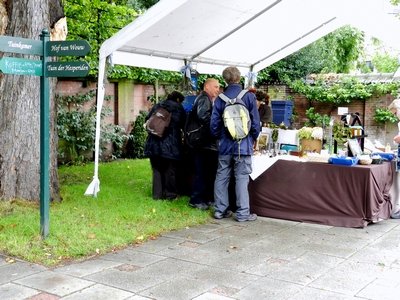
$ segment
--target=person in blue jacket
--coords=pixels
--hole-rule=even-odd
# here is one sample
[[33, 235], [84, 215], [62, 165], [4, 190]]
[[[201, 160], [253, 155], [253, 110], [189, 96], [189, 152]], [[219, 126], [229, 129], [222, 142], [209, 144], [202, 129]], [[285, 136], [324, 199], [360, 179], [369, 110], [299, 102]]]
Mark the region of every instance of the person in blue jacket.
[[[218, 166], [215, 183], [214, 190], [215, 209], [214, 218], [219, 219], [230, 217], [232, 213], [229, 209], [229, 196], [228, 189], [231, 176], [234, 176], [236, 203], [237, 208], [235, 218], [238, 222], [245, 221], [253, 221], [257, 219], [256, 214], [250, 214], [248, 186], [249, 176], [252, 171], [252, 162], [253, 148], [260, 131], [260, 121], [257, 107], [255, 94], [251, 92], [247, 92], [242, 99], [246, 106], [249, 112], [251, 121], [251, 127], [248, 135], [239, 142], [232, 139], [224, 124], [222, 116], [225, 107], [225, 103], [219, 96], [215, 100], [212, 112], [210, 126], [211, 132], [218, 140]], [[242, 87], [240, 83], [241, 75], [238, 67], [228, 67], [223, 70], [222, 76], [227, 85], [224, 94], [230, 98], [235, 98], [242, 91]]]

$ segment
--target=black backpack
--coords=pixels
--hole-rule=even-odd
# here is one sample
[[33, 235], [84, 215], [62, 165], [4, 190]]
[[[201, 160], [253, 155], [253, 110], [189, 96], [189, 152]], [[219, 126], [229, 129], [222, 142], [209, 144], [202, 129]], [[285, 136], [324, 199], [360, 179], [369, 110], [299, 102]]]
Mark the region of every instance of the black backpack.
[[198, 104], [196, 99], [192, 108], [187, 114], [184, 130], [184, 140], [186, 145], [190, 148], [197, 148], [202, 146], [204, 142], [204, 134], [207, 129], [201, 124], [197, 115], [197, 108]]

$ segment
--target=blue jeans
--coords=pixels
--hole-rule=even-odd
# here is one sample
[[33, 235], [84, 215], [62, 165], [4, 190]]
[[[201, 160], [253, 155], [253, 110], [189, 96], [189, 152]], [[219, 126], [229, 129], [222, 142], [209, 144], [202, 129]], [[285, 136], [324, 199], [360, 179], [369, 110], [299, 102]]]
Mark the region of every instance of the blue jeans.
[[237, 207], [236, 214], [237, 219], [245, 219], [250, 215], [249, 202], [249, 195], [248, 190], [249, 176], [252, 171], [252, 161], [250, 155], [219, 155], [218, 160], [218, 167], [216, 177], [214, 190], [215, 208], [215, 214], [222, 215], [226, 212], [229, 206], [229, 197], [228, 188], [232, 171], [235, 179], [235, 187], [236, 203]]

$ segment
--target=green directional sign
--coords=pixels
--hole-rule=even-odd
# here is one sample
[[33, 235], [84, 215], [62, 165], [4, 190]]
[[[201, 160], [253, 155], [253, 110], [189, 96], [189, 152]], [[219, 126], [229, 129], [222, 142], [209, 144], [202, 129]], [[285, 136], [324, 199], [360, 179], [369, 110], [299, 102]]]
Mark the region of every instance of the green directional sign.
[[78, 40], [74, 41], [51, 41], [47, 42], [47, 47], [49, 57], [50, 56], [84, 56], [90, 52], [90, 46], [86, 40]]
[[48, 62], [46, 65], [46, 76], [51, 77], [86, 77], [90, 70], [90, 68], [86, 61], [75, 61], [73, 62]]
[[32, 60], [20, 58], [6, 57], [0, 59], [0, 71], [6, 74], [22, 75], [26, 75], [41, 76], [42, 74], [42, 61], [38, 60]]
[[0, 36], [0, 51], [5, 52], [19, 53], [24, 54], [39, 55], [43, 55], [43, 43], [39, 40], [25, 39], [25, 38], [6, 36]]

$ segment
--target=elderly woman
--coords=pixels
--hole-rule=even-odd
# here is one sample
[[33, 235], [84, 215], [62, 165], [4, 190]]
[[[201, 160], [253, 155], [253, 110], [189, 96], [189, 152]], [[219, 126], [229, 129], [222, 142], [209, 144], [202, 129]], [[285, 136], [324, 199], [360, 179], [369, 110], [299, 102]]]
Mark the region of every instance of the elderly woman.
[[[398, 124], [398, 134], [393, 138], [394, 142], [398, 144], [397, 158], [396, 167], [396, 173], [394, 181], [394, 207], [392, 212], [391, 217], [396, 219], [400, 219], [400, 185], [400, 121]], [[388, 108], [400, 119], [400, 99], [394, 99]]]
[[272, 117], [272, 110], [270, 106], [269, 105], [269, 95], [261, 91], [257, 91], [256, 94], [257, 106], [260, 118], [260, 121], [262, 126], [266, 126], [267, 124], [272, 123], [273, 118]]

